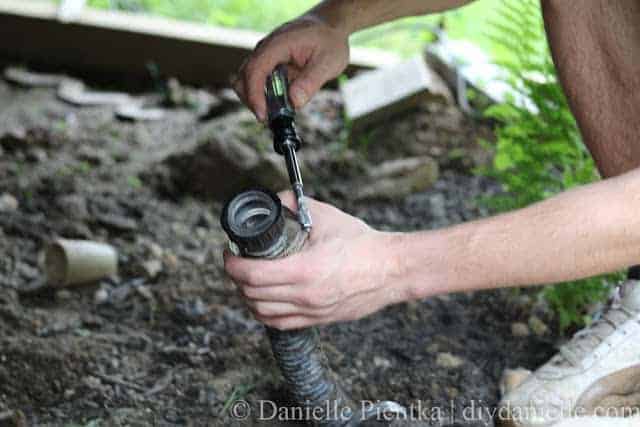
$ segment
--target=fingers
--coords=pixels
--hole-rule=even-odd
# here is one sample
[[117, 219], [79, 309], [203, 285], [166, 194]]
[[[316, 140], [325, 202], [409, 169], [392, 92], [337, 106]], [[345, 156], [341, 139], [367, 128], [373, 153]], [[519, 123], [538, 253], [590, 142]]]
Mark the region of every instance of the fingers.
[[[281, 201], [284, 206], [295, 212], [297, 211], [297, 201], [295, 195], [292, 190], [284, 190], [277, 194]], [[305, 196], [305, 199], [310, 210], [312, 210], [312, 214], [317, 211], [325, 211], [329, 208], [333, 209], [333, 207], [325, 203], [321, 202], [309, 197]]]
[[[248, 57], [244, 61], [240, 67], [237, 76], [232, 83], [232, 87], [239, 97], [252, 111], [258, 120], [262, 122], [266, 122], [266, 103], [264, 95], [264, 87], [267, 77], [277, 64], [289, 62], [289, 54], [285, 46], [275, 46], [267, 39], [263, 39], [258, 44], [254, 52]], [[267, 45], [271, 45], [267, 53], [265, 48]]]
[[291, 283], [305, 283], [313, 279], [308, 263], [301, 259], [302, 254], [295, 254], [285, 258], [270, 260], [260, 260], [237, 257], [229, 254], [224, 255], [224, 267], [227, 273], [238, 283], [245, 283], [251, 286], [258, 287], [281, 285]]
[[290, 98], [295, 108], [299, 109], [306, 105], [313, 95], [318, 92], [323, 85], [333, 76], [330, 70], [329, 71], [324, 63], [328, 62], [324, 56], [319, 56], [313, 58], [304, 68], [296, 79], [293, 80], [290, 86]]
[[328, 315], [330, 311], [328, 308], [311, 310], [291, 303], [275, 301], [271, 301], [253, 300], [249, 299], [245, 301], [255, 316], [262, 318], [268, 318], [290, 316], [300, 316], [320, 318]]
[[286, 46], [275, 41], [269, 44], [268, 53], [266, 48], [262, 47], [258, 48], [250, 58], [241, 71], [244, 81], [244, 86], [246, 103], [260, 121], [266, 121], [266, 103], [264, 91], [267, 76], [271, 73], [278, 64], [283, 63], [288, 63], [290, 60], [290, 53]]
[[300, 291], [295, 289], [295, 285], [287, 285], [264, 287], [254, 287], [247, 284], [238, 283], [238, 287], [241, 293], [246, 300], [255, 300], [277, 302], [291, 302], [300, 300], [297, 296]]
[[280, 330], [290, 330], [306, 328], [326, 322], [318, 322], [318, 320], [310, 317], [302, 316], [291, 316], [287, 317], [265, 318], [258, 318], [258, 320], [267, 325]]
[[298, 211], [297, 210], [297, 204], [296, 200], [295, 195], [292, 190], [285, 190], [287, 191], [282, 191], [277, 194], [281, 201], [283, 206], [285, 206], [294, 212]]

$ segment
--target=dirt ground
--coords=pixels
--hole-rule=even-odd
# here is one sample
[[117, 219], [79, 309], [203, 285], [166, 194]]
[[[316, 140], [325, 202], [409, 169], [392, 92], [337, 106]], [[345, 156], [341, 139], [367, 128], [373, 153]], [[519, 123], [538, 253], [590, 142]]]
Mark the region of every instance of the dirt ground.
[[[262, 140], [270, 138], [266, 130], [252, 124], [242, 110], [201, 120], [193, 109], [175, 107], [162, 122], [135, 123], [116, 120], [110, 107], [73, 107], [57, 99], [53, 89], [27, 89], [0, 82], [0, 195], [13, 195], [18, 205], [0, 210], [0, 414], [15, 410], [13, 420], [0, 421], [0, 425], [67, 426], [169, 426], [278, 425], [277, 421], [258, 422], [260, 400], [283, 401], [284, 390], [261, 325], [253, 319], [222, 270], [221, 253], [227, 241], [218, 223], [221, 201], [190, 194], [187, 188], [166, 190], [156, 173], [164, 158], [194, 144], [205, 133], [231, 138], [238, 119]], [[513, 322], [527, 323], [533, 314], [552, 326], [548, 313], [534, 295], [505, 290], [444, 296], [395, 306], [360, 321], [321, 328], [321, 334], [332, 368], [341, 376], [344, 388], [357, 400], [394, 400], [408, 407], [428, 425], [494, 425], [487, 415], [476, 421], [462, 421], [463, 407], [494, 408], [499, 398], [498, 381], [505, 367], [535, 368], [554, 353], [555, 333], [513, 335]], [[339, 206], [380, 228], [398, 230], [437, 228], [487, 214], [476, 202], [479, 196], [497, 190], [496, 185], [471, 173], [474, 159], [483, 155], [473, 142], [490, 130], [463, 117], [453, 107], [430, 104], [368, 133], [369, 142], [355, 141], [346, 149], [338, 94], [325, 92], [301, 114], [301, 132], [310, 145], [309, 157], [325, 154], [306, 181], [310, 194]], [[30, 293], [23, 291], [42, 283], [43, 245], [56, 236], [106, 241], [119, 249], [120, 276], [87, 286]], [[381, 160], [409, 155], [432, 155], [440, 165], [440, 178], [430, 189], [393, 201], [354, 201], [348, 196], [357, 179], [358, 164], [375, 164]], [[237, 400], [246, 400], [254, 412], [245, 420], [234, 420], [229, 411]], [[439, 407], [446, 416], [442, 420], [424, 419]]]

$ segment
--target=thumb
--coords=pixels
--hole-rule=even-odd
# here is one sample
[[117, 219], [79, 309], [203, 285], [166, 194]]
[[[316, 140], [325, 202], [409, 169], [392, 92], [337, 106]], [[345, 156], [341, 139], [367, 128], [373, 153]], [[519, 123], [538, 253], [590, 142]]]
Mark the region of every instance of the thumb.
[[285, 190], [287, 191], [282, 191], [277, 194], [281, 201], [283, 206], [285, 206], [294, 212], [298, 211], [297, 210], [297, 205], [295, 195], [292, 190]]
[[302, 108], [316, 93], [327, 81], [333, 77], [330, 70], [324, 65], [323, 61], [318, 58], [313, 58], [304, 68], [299, 75], [290, 85], [290, 97], [296, 109]]

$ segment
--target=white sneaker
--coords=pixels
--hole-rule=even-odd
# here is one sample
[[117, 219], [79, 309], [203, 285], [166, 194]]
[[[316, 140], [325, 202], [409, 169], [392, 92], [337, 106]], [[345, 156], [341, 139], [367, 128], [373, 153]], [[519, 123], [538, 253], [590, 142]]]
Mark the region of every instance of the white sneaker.
[[628, 281], [617, 288], [609, 309], [589, 327], [577, 333], [569, 343], [562, 348], [558, 354], [503, 398], [497, 418], [497, 424], [506, 427], [549, 427], [573, 416], [586, 416], [590, 415], [623, 417], [640, 415], [640, 282]]

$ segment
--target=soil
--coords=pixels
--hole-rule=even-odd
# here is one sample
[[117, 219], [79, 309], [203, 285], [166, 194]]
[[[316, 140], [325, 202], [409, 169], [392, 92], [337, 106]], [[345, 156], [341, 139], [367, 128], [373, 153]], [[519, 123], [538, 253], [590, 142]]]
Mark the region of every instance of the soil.
[[[13, 424], [41, 426], [153, 426], [255, 425], [261, 400], [283, 401], [285, 392], [262, 327], [253, 319], [222, 270], [221, 254], [227, 240], [218, 223], [221, 202], [182, 192], [164, 192], [152, 173], [164, 158], [197, 142], [203, 128], [222, 131], [235, 123], [223, 115], [200, 120], [194, 109], [175, 107], [162, 122], [134, 123], [115, 120], [112, 107], [72, 107], [57, 99], [53, 89], [25, 89], [0, 82], [0, 192], [16, 198], [18, 207], [0, 209], [0, 414], [14, 410]], [[494, 408], [499, 400], [498, 380], [506, 367], [536, 368], [553, 354], [556, 335], [513, 337], [510, 326], [536, 314], [549, 324], [551, 319], [532, 293], [502, 290], [444, 296], [393, 306], [360, 321], [320, 328], [331, 365], [355, 400], [393, 400], [411, 408], [413, 415], [427, 418], [434, 408], [454, 409], [454, 419], [424, 420], [423, 425], [494, 425], [489, 416], [477, 421], [462, 420], [463, 407]], [[438, 228], [488, 214], [475, 203], [479, 196], [500, 190], [495, 184], [470, 172], [474, 162], [484, 154], [475, 142], [480, 137], [490, 137], [490, 129], [463, 117], [453, 107], [430, 104], [369, 132], [370, 144], [354, 138], [346, 150], [339, 95], [324, 91], [301, 115], [301, 130], [311, 149], [328, 168], [309, 175], [307, 186], [311, 195], [329, 201], [380, 228], [395, 230]], [[105, 241], [119, 249], [120, 276], [80, 287], [26, 292], [43, 284], [43, 246], [55, 236]], [[440, 162], [440, 179], [430, 190], [395, 201], [353, 202], [348, 197], [360, 164], [427, 153]], [[239, 398], [248, 402], [254, 413], [246, 420], [233, 420], [229, 410]], [[252, 126], [256, 134], [268, 135], [260, 126]], [[262, 421], [264, 425], [278, 425], [277, 421]]]

